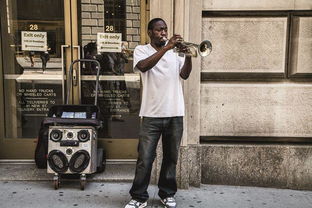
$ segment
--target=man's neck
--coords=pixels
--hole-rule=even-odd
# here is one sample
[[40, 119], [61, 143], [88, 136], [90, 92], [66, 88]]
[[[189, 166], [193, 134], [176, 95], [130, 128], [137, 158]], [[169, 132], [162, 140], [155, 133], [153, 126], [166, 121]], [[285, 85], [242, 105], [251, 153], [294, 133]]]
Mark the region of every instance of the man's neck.
[[156, 44], [152, 42], [151, 45], [156, 51], [162, 50], [161, 49], [165, 46], [163, 45], [156, 45]]

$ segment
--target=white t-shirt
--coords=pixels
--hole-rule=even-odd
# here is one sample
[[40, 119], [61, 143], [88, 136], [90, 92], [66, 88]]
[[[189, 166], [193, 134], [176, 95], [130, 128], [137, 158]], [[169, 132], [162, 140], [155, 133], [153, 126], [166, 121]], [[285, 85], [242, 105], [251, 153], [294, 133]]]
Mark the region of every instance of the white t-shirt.
[[[163, 56], [155, 66], [151, 69], [145, 72], [140, 72], [142, 80], [143, 85], [142, 104], [141, 102], [140, 116], [149, 117], [167, 117], [184, 116], [184, 101], [182, 87], [182, 80], [183, 80], [180, 76], [180, 71], [184, 63], [184, 57], [177, 56], [179, 55], [172, 50], [168, 50]], [[138, 70], [135, 66], [141, 60], [145, 59], [150, 56], [157, 52], [150, 44], [145, 45], [140, 45], [135, 48], [134, 52], [134, 70]]]

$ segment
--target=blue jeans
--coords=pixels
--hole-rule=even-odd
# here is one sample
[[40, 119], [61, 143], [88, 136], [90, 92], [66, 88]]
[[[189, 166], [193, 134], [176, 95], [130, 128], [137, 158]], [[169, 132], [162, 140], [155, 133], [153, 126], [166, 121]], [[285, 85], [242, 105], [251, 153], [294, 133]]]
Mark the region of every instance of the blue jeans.
[[183, 117], [171, 117], [159, 118], [143, 117], [141, 125], [138, 149], [138, 160], [137, 160], [135, 176], [132, 187], [130, 190], [130, 194], [134, 200], [143, 202], [147, 201], [149, 197], [147, 190], [150, 180], [152, 165], [156, 156], [156, 148], [161, 135], [162, 137], [163, 157], [158, 185], [159, 189], [158, 195], [163, 199], [164, 198], [174, 196], [177, 190], [176, 175], [176, 168], [178, 157], [179, 148], [181, 141], [183, 130]]

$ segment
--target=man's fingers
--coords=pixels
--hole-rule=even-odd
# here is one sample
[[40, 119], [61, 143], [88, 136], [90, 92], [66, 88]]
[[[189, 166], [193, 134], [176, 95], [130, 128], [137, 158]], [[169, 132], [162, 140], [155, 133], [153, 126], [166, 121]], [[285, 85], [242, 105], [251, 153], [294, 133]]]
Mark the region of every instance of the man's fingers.
[[171, 37], [176, 40], [183, 39], [181, 35], [177, 34], [175, 34]]

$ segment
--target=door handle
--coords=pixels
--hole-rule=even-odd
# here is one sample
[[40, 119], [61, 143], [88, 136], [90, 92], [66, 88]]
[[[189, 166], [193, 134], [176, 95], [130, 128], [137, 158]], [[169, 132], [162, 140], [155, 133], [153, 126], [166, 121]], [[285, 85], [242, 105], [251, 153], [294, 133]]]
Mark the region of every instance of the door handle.
[[61, 60], [62, 76], [63, 76], [62, 81], [62, 100], [64, 104], [65, 102], [65, 79], [66, 79], [64, 61], [64, 50], [65, 48], [69, 48], [71, 46], [67, 45], [61, 45]]
[[[76, 86], [79, 84], [79, 89], [80, 87], [80, 77], [81, 65], [82, 64], [78, 63], [78, 71], [77, 69], [73, 69], [73, 78], [72, 76], [73, 81], [73, 85]], [[82, 58], [80, 56], [80, 47], [79, 45], [77, 46], [73, 46], [73, 48], [77, 48], [78, 50], [78, 59]]]

